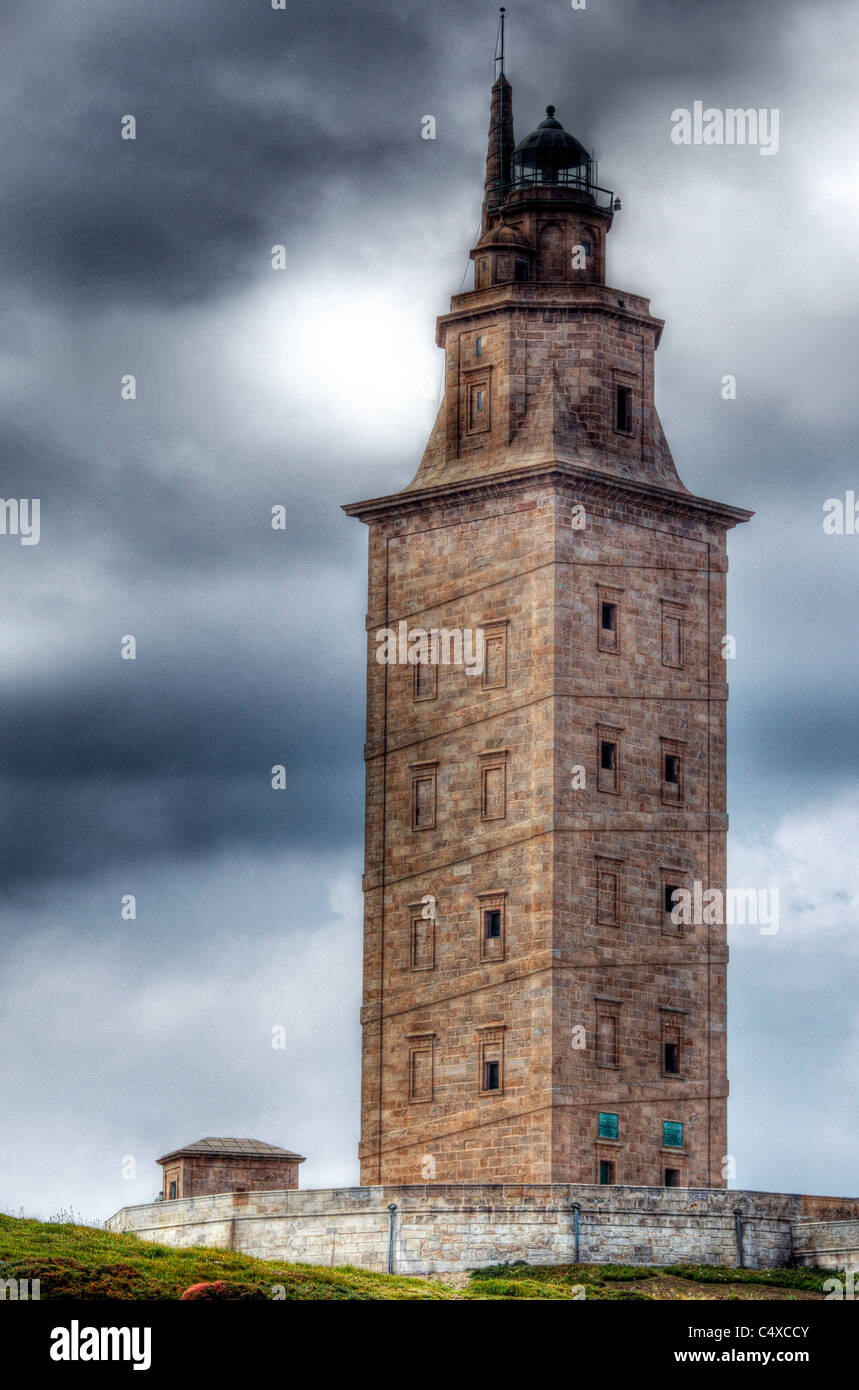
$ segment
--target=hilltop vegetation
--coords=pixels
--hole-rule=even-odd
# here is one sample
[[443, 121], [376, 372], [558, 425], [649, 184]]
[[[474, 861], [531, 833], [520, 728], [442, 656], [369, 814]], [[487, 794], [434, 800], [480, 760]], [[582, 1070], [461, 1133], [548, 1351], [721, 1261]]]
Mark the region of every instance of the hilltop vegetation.
[[41, 1300], [177, 1300], [193, 1285], [216, 1283], [220, 1288], [200, 1291], [205, 1296], [239, 1299], [398, 1301], [403, 1300], [526, 1300], [821, 1299], [826, 1271], [796, 1270], [748, 1271], [702, 1266], [680, 1266], [664, 1269], [606, 1265], [529, 1266], [523, 1262], [493, 1267], [446, 1279], [423, 1279], [377, 1274], [350, 1267], [329, 1267], [266, 1261], [219, 1249], [178, 1249], [72, 1222], [52, 1223], [0, 1214], [0, 1280], [39, 1280]]

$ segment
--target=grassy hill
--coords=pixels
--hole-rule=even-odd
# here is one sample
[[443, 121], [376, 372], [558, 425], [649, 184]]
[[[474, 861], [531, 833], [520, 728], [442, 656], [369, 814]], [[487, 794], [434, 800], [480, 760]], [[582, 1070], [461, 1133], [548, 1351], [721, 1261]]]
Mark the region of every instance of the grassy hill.
[[570, 1300], [576, 1298], [607, 1300], [822, 1299], [826, 1272], [805, 1270], [748, 1271], [702, 1266], [676, 1266], [666, 1269], [600, 1265], [530, 1266], [520, 1263], [475, 1271], [470, 1275], [428, 1280], [376, 1274], [350, 1267], [334, 1268], [258, 1260], [221, 1249], [176, 1249], [74, 1223], [54, 1224], [0, 1214], [0, 1279], [39, 1280], [41, 1300], [73, 1299], [176, 1300], [195, 1283], [223, 1283], [219, 1296], [234, 1299], [271, 1299], [276, 1285], [279, 1297], [294, 1300]]

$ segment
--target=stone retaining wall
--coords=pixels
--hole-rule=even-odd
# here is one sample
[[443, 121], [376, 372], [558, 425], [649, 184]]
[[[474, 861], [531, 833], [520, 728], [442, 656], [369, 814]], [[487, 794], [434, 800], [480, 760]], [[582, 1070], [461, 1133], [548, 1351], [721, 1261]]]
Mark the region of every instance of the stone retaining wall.
[[123, 1208], [106, 1223], [108, 1230], [134, 1232], [144, 1239], [175, 1246], [218, 1246], [269, 1259], [329, 1265], [351, 1264], [383, 1273], [391, 1262], [394, 1272], [405, 1274], [449, 1273], [484, 1265], [522, 1260], [537, 1264], [572, 1262], [576, 1253], [574, 1203], [579, 1207], [579, 1257], [582, 1261], [666, 1265], [682, 1263], [738, 1264], [737, 1216], [739, 1210], [745, 1265], [754, 1268], [801, 1264], [838, 1269], [859, 1268], [859, 1199], [816, 1198], [798, 1195], [709, 1189], [545, 1184], [522, 1185], [434, 1184], [222, 1194]]

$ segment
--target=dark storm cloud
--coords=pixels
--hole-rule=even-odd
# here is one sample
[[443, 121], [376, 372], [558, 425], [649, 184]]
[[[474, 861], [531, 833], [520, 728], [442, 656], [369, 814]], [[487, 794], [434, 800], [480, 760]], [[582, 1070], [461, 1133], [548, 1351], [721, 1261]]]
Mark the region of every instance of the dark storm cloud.
[[[78, 306], [113, 299], [174, 305], [215, 295], [255, 274], [273, 241], [309, 235], [318, 225], [320, 202], [336, 182], [402, 200], [444, 197], [444, 179], [428, 183], [428, 159], [406, 157], [423, 110], [443, 112], [448, 134], [433, 173], [447, 180], [474, 169], [486, 137], [464, 118], [485, 102], [496, 16], [493, 6], [474, 7], [466, 27], [456, 2], [318, 6], [295, 0], [281, 13], [263, 3], [162, 6], [151, 1], [131, 6], [81, 3], [73, 12], [53, 3], [37, 7], [39, 52], [16, 64], [15, 47], [7, 57], [11, 93], [6, 109], [8, 161], [0, 252], [7, 270], [39, 296], [50, 290]], [[790, 5], [634, 4], [626, 0], [578, 16], [559, 3], [521, 5], [510, 9], [510, 59], [521, 122], [537, 122], [546, 100], [564, 101], [592, 139], [607, 111], [635, 110], [642, 87], [676, 75], [684, 82], [765, 67]], [[137, 140], [120, 140], [120, 119], [129, 113], [138, 120]]]
[[[70, 26], [67, 14], [42, 15], [40, 55], [10, 77], [17, 98], [6, 114], [15, 134], [6, 183], [7, 209], [0, 246], [8, 271], [43, 293], [49, 286], [77, 302], [116, 298], [172, 304], [220, 293], [258, 268], [273, 238], [299, 236], [318, 213], [314, 201], [339, 174], [385, 183], [400, 172], [405, 123], [417, 120], [412, 103], [396, 103], [409, 85], [408, 57], [414, 65], [427, 17], [407, 28], [408, 5], [397, 23], [385, 8], [356, 15], [353, 6], [327, 5], [321, 19], [315, 6], [296, 4], [281, 14], [264, 5], [207, 4], [207, 7], [144, 4], [127, 7], [80, 5]], [[120, 119], [130, 113], [137, 121], [137, 139], [120, 139]], [[342, 82], [342, 63], [348, 63], [349, 82]]]
[[[103, 645], [85, 671], [58, 672], [54, 681], [4, 695], [4, 738], [0, 752], [0, 880], [8, 887], [66, 874], [88, 874], [153, 856], [180, 859], [187, 853], [214, 852], [230, 844], [347, 846], [360, 822], [363, 777], [360, 761], [363, 639], [357, 615], [350, 613], [346, 631], [327, 641], [285, 616], [283, 634], [249, 633], [243, 646], [232, 637], [228, 653], [220, 649], [218, 628], [183, 632], [175, 619], [166, 635], [150, 615], [148, 631], [138, 631], [138, 659], [127, 663]], [[287, 790], [271, 789], [273, 766], [286, 767]]]
[[[4, 549], [0, 566], [8, 594], [42, 592], [41, 635], [73, 646], [38, 683], [11, 668], [5, 774], [14, 781], [18, 826], [36, 837], [37, 864], [93, 866], [125, 847], [152, 853], [220, 842], [228, 830], [268, 844], [283, 822], [307, 838], [342, 834], [354, 796], [332, 797], [327, 770], [334, 755], [350, 764], [349, 786], [360, 781], [356, 712], [361, 682], [360, 596], [347, 607], [335, 597], [337, 582], [361, 573], [364, 532], [339, 514], [339, 502], [400, 486], [411, 476], [422, 444], [421, 426], [403, 440], [403, 460], [386, 467], [341, 422], [326, 432], [326, 416], [297, 419], [303, 401], [285, 372], [282, 414], [273, 409], [262, 435], [253, 393], [231, 377], [231, 320], [175, 329], [181, 308], [265, 283], [289, 323], [296, 285], [334, 271], [319, 300], [347, 300], [360, 271], [378, 284], [380, 243], [398, 256], [439, 196], [478, 206], [496, 11], [491, 6], [467, 19], [454, 3], [316, 7], [299, 1], [282, 14], [265, 5], [161, 6], [43, 5], [17, 21], [5, 118], [15, 121], [5, 223], [13, 310], [2, 339], [15, 371], [2, 414], [5, 495], [42, 496], [46, 521], [38, 558]], [[667, 167], [667, 112], [704, 85], [761, 102], [783, 80], [780, 56], [794, 6], [639, 3], [621, 0], [578, 13], [559, 3], [511, 8], [508, 49], [518, 135], [540, 116], [546, 97], [570, 106], [568, 119], [587, 138], [613, 136], [607, 162], [626, 172], [639, 206], [653, 202], [650, 169]], [[807, 455], [820, 445], [817, 419], [789, 432], [771, 413], [792, 354], [772, 362], [784, 329], [765, 331], [747, 355], [728, 321], [720, 326], [744, 388], [732, 416], [703, 397], [706, 382], [689, 380], [689, 351], [672, 360], [671, 334], [696, 334], [700, 360], [708, 348], [692, 312], [669, 328], [659, 367], [673, 386], [666, 418], [682, 475], [696, 489], [769, 512], [789, 481], [807, 483]], [[319, 795], [308, 772], [299, 821], [262, 811], [243, 779], [294, 754], [317, 759]], [[788, 714], [774, 709], [737, 737], [760, 749], [760, 764], [778, 766]], [[830, 748], [851, 749], [850, 683], [829, 680]], [[142, 643], [132, 680], [115, 680], [117, 639], [128, 630]], [[65, 776], [62, 814], [41, 814], [47, 767]], [[821, 667], [808, 662], [796, 676], [798, 705], [813, 710]], [[761, 160], [720, 167], [736, 188], [758, 191]], [[289, 242], [289, 273], [273, 288], [267, 255], [274, 235]], [[126, 815], [129, 780], [147, 778], [152, 801], [143, 816]], [[818, 334], [837, 377], [849, 361], [825, 317]], [[844, 589], [843, 551], [816, 554], [835, 590]], [[132, 407], [118, 400], [118, 373], [134, 365], [140, 398]], [[284, 501], [291, 521], [284, 545], [268, 527], [271, 504]], [[62, 566], [84, 578], [90, 593], [68, 606]], [[199, 799], [194, 781], [221, 768], [226, 791]], [[738, 255], [760, 262], [771, 253], [733, 227]], [[425, 110], [439, 115], [439, 141], [421, 142], [417, 124]], [[119, 118], [129, 111], [139, 120], [137, 142], [119, 139]], [[755, 267], [740, 258], [729, 283], [748, 287]], [[830, 493], [840, 477], [831, 456], [817, 463]], [[747, 690], [755, 689], [755, 654], [766, 638], [753, 630]], [[434, 247], [437, 262], [458, 261], [463, 247]], [[198, 668], [186, 656], [201, 631], [205, 652]], [[690, 182], [708, 178], [701, 161], [687, 167]], [[740, 697], [747, 679], [741, 661], [732, 675]], [[812, 527], [814, 496], [797, 494]], [[639, 237], [629, 256], [646, 258], [648, 239]], [[288, 711], [289, 740], [279, 730], [276, 710]], [[10, 858], [23, 850], [22, 834], [11, 831]], [[708, 290], [707, 265], [701, 262], [695, 281]], [[304, 351], [298, 321], [293, 370]], [[829, 640], [817, 623], [810, 641]]]

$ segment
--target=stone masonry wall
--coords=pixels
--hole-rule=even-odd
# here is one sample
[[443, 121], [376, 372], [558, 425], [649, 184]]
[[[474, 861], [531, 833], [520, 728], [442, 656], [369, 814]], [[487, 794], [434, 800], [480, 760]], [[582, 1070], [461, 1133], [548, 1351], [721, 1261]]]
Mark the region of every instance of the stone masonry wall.
[[176, 1168], [180, 1170], [178, 1191], [181, 1197], [245, 1190], [249, 1191], [290, 1189], [298, 1187], [298, 1163], [279, 1157], [254, 1157], [227, 1155], [200, 1154], [182, 1157], [165, 1166], [164, 1194], [166, 1198], [169, 1176]]
[[442, 1184], [226, 1194], [124, 1208], [106, 1222], [108, 1230], [134, 1232], [144, 1239], [179, 1247], [202, 1246], [229, 1248], [261, 1258], [329, 1265], [350, 1264], [382, 1273], [388, 1268], [389, 1206], [393, 1204], [392, 1268], [402, 1275], [442, 1274], [520, 1259], [537, 1264], [568, 1263], [575, 1259], [574, 1203], [580, 1204], [579, 1257], [582, 1262], [668, 1265], [703, 1262], [733, 1267], [738, 1264], [735, 1210], [741, 1211], [745, 1265], [754, 1269], [795, 1263], [832, 1269], [859, 1268], [859, 1199], [815, 1198], [792, 1194], [739, 1191], [558, 1184]]

